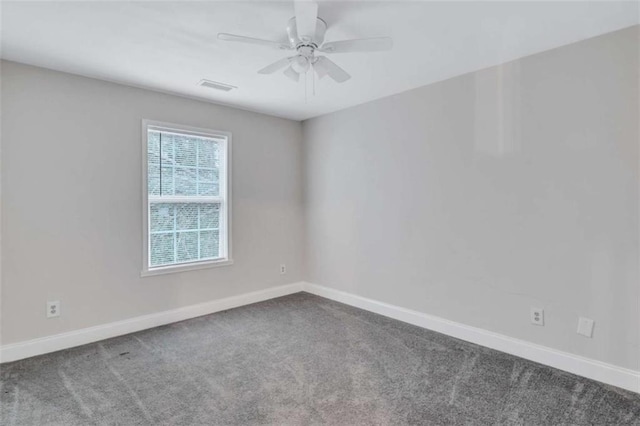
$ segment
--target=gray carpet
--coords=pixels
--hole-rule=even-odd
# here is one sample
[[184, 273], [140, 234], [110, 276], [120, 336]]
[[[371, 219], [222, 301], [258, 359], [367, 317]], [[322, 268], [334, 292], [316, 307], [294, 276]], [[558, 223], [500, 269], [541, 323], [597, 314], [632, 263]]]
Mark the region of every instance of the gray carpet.
[[311, 295], [301, 293], [277, 299], [1, 366], [1, 425], [206, 425], [299, 424], [374, 425], [405, 424], [435, 425], [466, 424], [539, 425], [580, 424], [603, 425], [640, 424], [640, 396], [628, 392]]

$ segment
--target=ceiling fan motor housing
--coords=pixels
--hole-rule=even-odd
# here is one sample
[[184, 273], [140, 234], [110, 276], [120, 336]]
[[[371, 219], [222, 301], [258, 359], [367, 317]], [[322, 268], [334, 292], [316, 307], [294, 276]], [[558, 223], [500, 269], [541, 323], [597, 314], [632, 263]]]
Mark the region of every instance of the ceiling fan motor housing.
[[326, 22], [320, 18], [316, 18], [316, 27], [315, 34], [311, 36], [305, 35], [301, 37], [298, 36], [297, 31], [296, 18], [294, 17], [288, 21], [287, 32], [290, 44], [297, 49], [304, 46], [308, 46], [315, 49], [323, 44], [327, 26]]

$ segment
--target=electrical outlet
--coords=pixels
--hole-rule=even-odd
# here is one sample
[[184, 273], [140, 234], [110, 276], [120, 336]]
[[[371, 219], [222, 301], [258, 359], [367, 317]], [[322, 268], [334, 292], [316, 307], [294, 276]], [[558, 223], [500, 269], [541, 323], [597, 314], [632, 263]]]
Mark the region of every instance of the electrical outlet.
[[577, 333], [589, 338], [591, 338], [593, 334], [594, 322], [594, 320], [588, 318], [580, 317], [578, 322], [578, 326]]
[[48, 301], [47, 304], [46, 314], [47, 318], [52, 318], [61, 316], [60, 315], [60, 302], [58, 301]]
[[284, 275], [285, 273], [286, 275], [286, 266], [285, 264], [281, 264], [280, 267], [280, 274]]
[[536, 308], [532, 307], [530, 312], [531, 316], [531, 323], [535, 325], [544, 326], [544, 310], [541, 308]]

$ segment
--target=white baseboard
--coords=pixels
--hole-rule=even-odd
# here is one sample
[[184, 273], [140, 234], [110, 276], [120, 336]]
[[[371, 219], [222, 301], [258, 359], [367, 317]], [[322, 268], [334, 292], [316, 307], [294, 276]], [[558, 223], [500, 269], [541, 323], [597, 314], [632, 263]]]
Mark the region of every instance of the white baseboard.
[[147, 315], [59, 334], [6, 345], [0, 346], [0, 362], [8, 362], [78, 346], [163, 325], [262, 301], [302, 291], [303, 283], [294, 283], [212, 301]]
[[309, 283], [303, 283], [304, 291], [362, 309], [460, 339], [562, 370], [591, 379], [635, 392], [640, 393], [640, 372], [624, 368], [539, 345], [452, 321], [370, 299], [333, 289]]
[[463, 340], [494, 349], [591, 379], [635, 392], [640, 393], [640, 372], [627, 369], [532, 343], [430, 315], [314, 284], [299, 282], [171, 310], [31, 340], [0, 346], [0, 362], [8, 362], [69, 348], [213, 313], [303, 291], [405, 322]]

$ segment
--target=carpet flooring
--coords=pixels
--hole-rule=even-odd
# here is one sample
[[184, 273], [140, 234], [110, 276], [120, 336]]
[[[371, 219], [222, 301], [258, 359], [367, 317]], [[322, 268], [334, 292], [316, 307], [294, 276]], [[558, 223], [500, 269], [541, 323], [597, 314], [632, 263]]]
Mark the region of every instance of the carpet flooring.
[[4, 425], [244, 425], [263, 424], [294, 425], [321, 424], [352, 425], [640, 425], [640, 395], [632, 393], [305, 293], [297, 294], [25, 360], [1, 365], [0, 423]]

